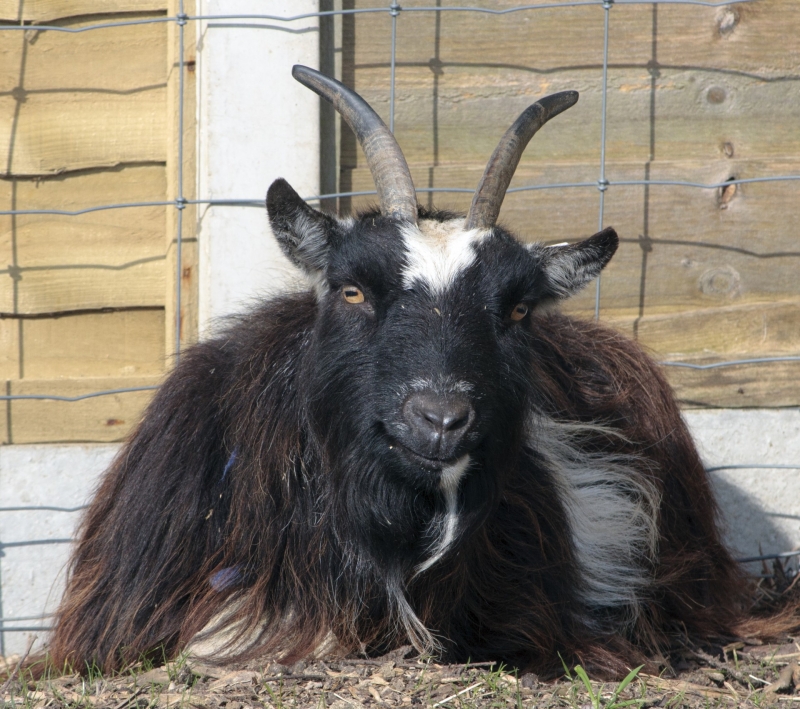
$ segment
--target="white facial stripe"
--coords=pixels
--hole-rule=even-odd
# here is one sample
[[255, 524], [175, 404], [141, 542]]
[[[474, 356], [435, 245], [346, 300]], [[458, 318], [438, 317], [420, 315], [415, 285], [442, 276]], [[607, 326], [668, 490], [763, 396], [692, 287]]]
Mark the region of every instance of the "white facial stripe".
[[432, 294], [442, 293], [455, 280], [457, 276], [472, 264], [476, 257], [475, 246], [487, 237], [491, 231], [477, 229], [464, 231], [462, 218], [443, 222], [432, 220], [423, 220], [417, 225], [405, 225], [401, 231], [406, 249], [407, 264], [403, 273], [403, 283], [405, 288], [410, 289], [416, 283], [426, 284]]
[[449, 495], [455, 495], [459, 484], [470, 463], [470, 459], [469, 455], [464, 455], [451, 465], [443, 468], [440, 480], [440, 486], [446, 497], [448, 502], [448, 508], [450, 502]]
[[443, 468], [440, 480], [440, 487], [445, 497], [446, 511], [439, 538], [431, 551], [431, 555], [427, 560], [416, 567], [415, 576], [425, 571], [439, 561], [444, 555], [455, 538], [458, 526], [458, 486], [471, 461], [469, 455], [464, 455], [456, 461], [453, 465]]

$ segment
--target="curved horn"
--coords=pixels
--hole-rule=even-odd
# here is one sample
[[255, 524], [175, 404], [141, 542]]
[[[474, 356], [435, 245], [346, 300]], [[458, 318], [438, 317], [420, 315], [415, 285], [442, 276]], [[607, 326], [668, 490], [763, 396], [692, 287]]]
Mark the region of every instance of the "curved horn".
[[362, 97], [339, 82], [305, 66], [295, 65], [292, 70], [292, 77], [330, 102], [354, 132], [365, 154], [367, 163], [376, 186], [382, 215], [416, 223], [417, 217], [417, 202], [415, 190], [407, 163], [397, 142], [388, 128], [378, 115]]
[[531, 138], [548, 120], [574, 105], [580, 95], [575, 91], [565, 91], [548, 96], [538, 101], [527, 108], [504, 134], [492, 155], [474, 195], [466, 222], [466, 229], [481, 228], [488, 229], [495, 225], [506, 192], [523, 152]]

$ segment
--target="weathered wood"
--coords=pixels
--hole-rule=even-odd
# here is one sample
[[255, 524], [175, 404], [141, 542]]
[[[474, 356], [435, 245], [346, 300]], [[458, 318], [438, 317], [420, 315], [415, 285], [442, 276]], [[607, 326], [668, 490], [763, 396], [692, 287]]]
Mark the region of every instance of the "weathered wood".
[[166, 7], [166, 0], [1, 0], [0, 5], [0, 20], [18, 23], [22, 21], [39, 23], [63, 18], [90, 15], [119, 13], [163, 11]]
[[724, 407], [729, 408], [754, 407], [776, 407], [797, 406], [800, 401], [798, 394], [798, 382], [800, 378], [800, 362], [776, 362], [759, 365], [743, 365], [707, 370], [694, 370], [670, 367], [666, 368], [667, 376], [675, 391], [677, 397], [684, 408]]
[[[609, 82], [607, 157], [616, 160], [648, 160], [652, 140], [657, 159], [719, 159], [727, 149], [744, 158], [792, 155], [800, 151], [800, 119], [785, 99], [787, 88], [798, 82], [763, 81], [735, 74], [721, 79], [701, 71], [662, 69], [654, 92], [650, 88], [647, 70], [631, 68], [612, 73]], [[398, 69], [395, 132], [409, 161], [441, 164], [486, 161], [506, 127], [529, 105], [542, 96], [562, 90], [578, 89], [582, 97], [576, 106], [542, 131], [536, 151], [542, 161], [599, 162], [602, 107], [601, 79], [597, 69], [567, 69], [545, 77], [516, 77], [504, 71], [453, 67], [437, 78], [434, 100], [434, 77], [427, 68]], [[364, 69], [356, 72], [366, 99], [388, 120], [388, 81], [384, 70]], [[349, 151], [342, 155], [343, 166], [351, 167], [358, 159]], [[723, 95], [720, 104], [712, 102]]]
[[[723, 36], [719, 30], [725, 8], [657, 7], [655, 25], [652, 6], [615, 6], [612, 12], [608, 155], [612, 160], [649, 159], [652, 138], [658, 159], [717, 159], [728, 142], [738, 157], [780, 157], [800, 150], [800, 118], [785, 93], [800, 80], [800, 62], [794, 42], [800, 27], [800, 8], [790, 0], [774, 0], [736, 8], [733, 31]], [[438, 162], [484, 160], [512, 118], [539, 96], [563, 89], [578, 89], [582, 95], [579, 105], [558, 119], [558, 128], [545, 128], [548, 138], [538, 152], [545, 160], [592, 161], [599, 159], [603, 25], [600, 7], [578, 7], [531, 11], [495, 16], [467, 13], [442, 13], [438, 38], [434, 13], [403, 13], [398, 21], [398, 58], [395, 131], [410, 161]], [[355, 16], [355, 44], [351, 67], [345, 69], [359, 90], [383, 116], [388, 117], [389, 73], [388, 17], [380, 13]], [[343, 166], [352, 166], [354, 155], [345, 148]]]
[[[164, 261], [163, 232], [164, 206], [102, 210], [77, 216], [37, 215], [0, 216], [0, 253], [4, 259], [0, 275], [0, 311], [26, 313], [104, 306], [163, 305]], [[18, 179], [0, 181], [0, 210], [25, 210], [48, 209], [77, 210], [99, 204], [159, 201], [164, 199], [165, 181], [164, 168], [159, 166], [133, 166], [123, 169], [70, 174], [38, 180]], [[71, 290], [76, 283], [80, 289]]]
[[[20, 352], [19, 347], [21, 325], [19, 321], [7, 319], [0, 319], [0, 380], [14, 379], [19, 377], [19, 364], [20, 360], [19, 355]], [[0, 401], [0, 409], [4, 408], [5, 404]], [[0, 429], [0, 436], [4, 433]]]
[[[52, 31], [0, 31], [0, 92], [14, 92], [14, 98], [23, 101], [36, 94], [47, 92], [56, 96], [70, 91], [88, 94], [115, 95], [132, 94], [166, 84], [166, 69], [163, 59], [167, 30], [167, 23], [154, 23], [93, 30], [78, 34]], [[137, 19], [109, 15], [87, 21], [70, 23], [71, 29], [101, 22]]]
[[[170, 199], [177, 199], [180, 195], [189, 200], [196, 198], [196, 122], [194, 118], [196, 106], [195, 55], [195, 33], [191, 27], [184, 30], [183, 93], [180, 84], [179, 25], [170, 25], [167, 46], [168, 83], [167, 96], [168, 129], [170, 133], [167, 154], [167, 193]], [[195, 205], [187, 205], [182, 211], [180, 295], [180, 340], [182, 345], [196, 341], [198, 333], [198, 317], [197, 298], [198, 280], [196, 235], [197, 223], [197, 209]], [[177, 259], [178, 211], [170, 208], [166, 213], [166, 291], [164, 295], [166, 305], [165, 336], [167, 352], [171, 353], [176, 350], [177, 274]], [[180, 9], [177, 0], [170, 0], [169, 11], [174, 14]], [[182, 183], [178, 185], [178, 159], [182, 156]], [[195, 10], [193, 2], [184, 2], [184, 11], [190, 13]], [[183, 106], [183, 125], [181, 130], [179, 119], [181, 101]]]
[[88, 94], [68, 92], [61, 94], [32, 94], [21, 105], [12, 97], [0, 97], [0, 175], [45, 175], [86, 168], [110, 167], [126, 163], [164, 161], [166, 145], [165, 120], [165, 91], [160, 87], [130, 95]]
[[[164, 164], [167, 158], [167, 37], [169, 22], [98, 30], [75, 35], [48, 31], [0, 32], [0, 174], [11, 177], [0, 181], [0, 209], [79, 209], [105, 204], [166, 201], [168, 192]], [[10, 393], [72, 395], [105, 389], [156, 384], [164, 371], [165, 345], [164, 305], [166, 292], [164, 231], [167, 209], [163, 205], [92, 212], [77, 216], [49, 215], [0, 216], [0, 253], [8, 266], [0, 272], [0, 309], [25, 315], [54, 313], [56, 317], [0, 320], [0, 372]], [[3, 442], [86, 441], [120, 440], [136, 422], [152, 391], [98, 397], [74, 403], [16, 399], [0, 408], [0, 438]], [[13, 21], [54, 22], [75, 26], [165, 15], [166, 2], [129, 1], [29, 0], [0, 6], [0, 15]], [[58, 316], [61, 311], [111, 307], [129, 310]], [[188, 109], [188, 121], [193, 121], [193, 106]]]
[[747, 304], [740, 304], [647, 315], [640, 317], [636, 314], [605, 313], [603, 318], [605, 322], [637, 339], [659, 359], [692, 361], [697, 358], [738, 359], [744, 356], [751, 357], [775, 356], [800, 354], [800, 300]]
[[71, 265], [57, 268], [25, 269], [19, 282], [17, 305], [19, 312], [36, 313], [91, 308], [163, 305], [165, 276], [162, 256], [152, 260], [132, 261], [115, 266]]
[[22, 346], [19, 350], [23, 358], [23, 366], [18, 375], [27, 379], [42, 379], [96, 377], [121, 377], [162, 374], [164, 367], [164, 309], [140, 311], [124, 311], [21, 321]]
[[[152, 396], [153, 391], [138, 391], [111, 395], [71, 402], [40, 400], [13, 400], [10, 404], [11, 443], [56, 442], [107, 442], [123, 440], [139, 419], [144, 408]], [[63, 396], [73, 396], [111, 389], [157, 385], [162, 377], [156, 376], [62, 379], [12, 381], [6, 385], [11, 394], [43, 394]]]
[[[742, 71], [772, 77], [797, 68], [795, 31], [800, 25], [800, 8], [794, 0], [761, 0], [727, 8], [719, 8], [688, 5], [616, 4], [611, 10], [609, 58], [610, 66], [644, 65], [654, 57], [666, 66]], [[552, 72], [567, 67], [601, 65], [603, 46], [603, 8], [598, 6], [556, 7], [526, 10], [502, 15], [468, 12], [442, 12], [439, 23], [439, 59], [473, 65], [483, 64], [504, 67], [523, 67], [529, 71]], [[401, 64], [426, 65], [435, 52], [437, 22], [435, 12], [401, 12], [398, 21], [397, 60]], [[390, 45], [386, 40], [391, 26], [389, 12], [360, 14], [355, 17], [355, 67], [389, 61]], [[527, 5], [553, 5], [552, 0], [519, 3], [515, 0], [478, 0], [458, 5], [498, 10]], [[355, 8], [389, 7], [383, 0], [354, 0]], [[400, 4], [405, 9], [436, 6], [428, 0], [409, 0]]]

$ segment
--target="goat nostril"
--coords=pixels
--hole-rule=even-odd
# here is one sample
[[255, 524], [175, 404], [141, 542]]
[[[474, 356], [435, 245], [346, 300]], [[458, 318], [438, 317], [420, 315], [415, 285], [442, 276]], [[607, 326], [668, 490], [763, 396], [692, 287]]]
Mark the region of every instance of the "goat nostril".
[[444, 431], [454, 431], [466, 425], [469, 420], [471, 410], [469, 406], [463, 406], [458, 408], [458, 410], [453, 409], [442, 419], [442, 427]]
[[413, 429], [428, 437], [432, 435], [436, 438], [456, 436], [460, 437], [467, 428], [473, 417], [473, 410], [469, 402], [459, 395], [440, 396], [431, 392], [424, 391], [415, 393], [408, 399], [403, 407], [406, 419]]

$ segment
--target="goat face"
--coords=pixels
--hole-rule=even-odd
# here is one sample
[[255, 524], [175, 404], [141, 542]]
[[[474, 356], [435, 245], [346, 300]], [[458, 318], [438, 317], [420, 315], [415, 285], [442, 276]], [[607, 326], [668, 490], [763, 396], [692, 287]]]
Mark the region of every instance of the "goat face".
[[[273, 232], [287, 255], [308, 274], [316, 286], [318, 314], [303, 376], [310, 423], [330, 456], [336, 456], [345, 489], [357, 488], [362, 500], [373, 491], [380, 524], [396, 546], [404, 536], [411, 547], [418, 547], [419, 529], [413, 522], [457, 506], [462, 519], [472, 516], [476, 521], [489, 511], [502, 485], [502, 474], [518, 446], [531, 393], [530, 369], [531, 339], [537, 337], [531, 314], [551, 302], [567, 297], [596, 276], [615, 252], [618, 237], [609, 229], [573, 246], [523, 245], [501, 227], [466, 229], [464, 216], [420, 212], [416, 223], [372, 213], [343, 221], [310, 209], [286, 182], [278, 179], [270, 189], [267, 202]], [[376, 524], [363, 520], [374, 540]]]

